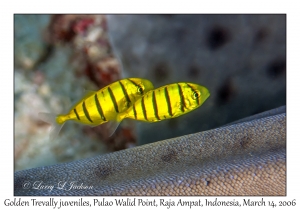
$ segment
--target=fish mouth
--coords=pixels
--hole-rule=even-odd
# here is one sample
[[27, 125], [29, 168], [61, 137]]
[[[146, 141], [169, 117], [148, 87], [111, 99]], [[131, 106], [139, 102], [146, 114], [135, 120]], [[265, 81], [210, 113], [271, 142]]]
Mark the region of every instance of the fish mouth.
[[198, 89], [200, 89], [201, 95], [201, 101], [203, 104], [210, 95], [210, 92], [209, 91], [206, 87], [202, 86]]
[[151, 81], [145, 79], [144, 82], [143, 80], [144, 86], [146, 91], [153, 90], [154, 88], [154, 87]]

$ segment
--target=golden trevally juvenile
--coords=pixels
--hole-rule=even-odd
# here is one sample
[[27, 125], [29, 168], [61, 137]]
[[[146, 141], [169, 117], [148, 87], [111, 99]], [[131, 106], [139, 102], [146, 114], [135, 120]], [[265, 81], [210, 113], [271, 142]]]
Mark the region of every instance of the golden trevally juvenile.
[[64, 114], [57, 115], [48, 113], [39, 113], [40, 118], [44, 121], [49, 123], [53, 126], [50, 132], [50, 140], [56, 137], [66, 121], [71, 120], [84, 124], [88, 125], [95, 126], [105, 123], [109, 121], [115, 121], [118, 114], [123, 112], [129, 108], [134, 102], [140, 98], [146, 93], [154, 88], [152, 83], [148, 80], [139, 78], [127, 78], [115, 82], [97, 91], [91, 91], [87, 94], [77, 103], [70, 109], [68, 113]]
[[191, 83], [179, 82], [181, 83], [176, 83], [167, 85], [150, 91], [146, 93], [143, 97], [139, 99], [126, 111], [118, 115], [117, 121], [121, 121], [125, 118], [129, 118], [142, 121], [151, 122], [155, 122], [163, 120], [177, 117], [187, 113], [201, 106], [204, 102], [210, 95], [209, 91], [206, 87]]

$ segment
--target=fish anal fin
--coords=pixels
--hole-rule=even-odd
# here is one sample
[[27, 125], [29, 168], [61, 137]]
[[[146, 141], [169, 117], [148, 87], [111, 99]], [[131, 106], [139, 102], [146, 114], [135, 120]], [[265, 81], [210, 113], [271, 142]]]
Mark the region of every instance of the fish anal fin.
[[116, 131], [120, 124], [120, 122], [114, 121], [113, 120], [108, 122], [107, 122], [105, 126], [106, 126], [107, 133], [108, 137], [111, 137]]
[[87, 125], [93, 128], [98, 126], [102, 124], [104, 123], [102, 123], [98, 122], [100, 123], [96, 122], [92, 124]]

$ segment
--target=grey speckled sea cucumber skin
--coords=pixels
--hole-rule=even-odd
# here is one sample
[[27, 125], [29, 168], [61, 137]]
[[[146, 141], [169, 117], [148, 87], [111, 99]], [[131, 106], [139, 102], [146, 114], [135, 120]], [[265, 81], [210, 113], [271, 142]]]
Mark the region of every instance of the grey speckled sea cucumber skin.
[[[223, 127], [203, 132], [183, 136], [104, 155], [67, 163], [15, 172], [14, 179], [14, 196], [27, 195], [262, 195], [286, 195], [286, 115], [284, 106], [260, 115]], [[87, 186], [93, 186], [88, 189], [72, 189], [68, 190], [58, 189], [58, 183], [67, 182], [65, 188], [69, 189], [72, 180], [76, 185]], [[43, 181], [43, 185], [54, 186], [53, 190], [45, 189], [33, 189], [33, 184]], [[27, 190], [24, 183], [30, 183]]]

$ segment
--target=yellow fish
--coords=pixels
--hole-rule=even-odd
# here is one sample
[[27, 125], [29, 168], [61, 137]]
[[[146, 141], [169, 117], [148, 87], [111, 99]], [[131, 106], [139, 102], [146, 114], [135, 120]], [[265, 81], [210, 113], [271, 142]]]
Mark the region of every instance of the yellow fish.
[[210, 95], [209, 91], [206, 87], [191, 83], [179, 82], [181, 83], [176, 83], [167, 85], [148, 92], [142, 97], [137, 100], [128, 110], [118, 115], [117, 120], [119, 122], [125, 118], [129, 118], [142, 121], [151, 122], [155, 122], [163, 120], [177, 117], [187, 113], [201, 106], [204, 102]]
[[154, 89], [153, 85], [149, 80], [137, 78], [130, 78], [117, 81], [103, 88], [96, 92], [90, 92], [71, 108], [67, 114], [55, 115], [47, 113], [39, 113], [40, 118], [44, 121], [52, 124], [53, 126], [50, 132], [50, 139], [53, 139], [57, 136], [63, 125], [66, 121], [71, 120], [84, 124], [88, 125], [95, 126], [105, 123], [109, 121], [115, 121], [118, 114], [126, 111], [129, 107], [133, 105], [136, 100], [140, 98], [146, 93], [151, 90]]

